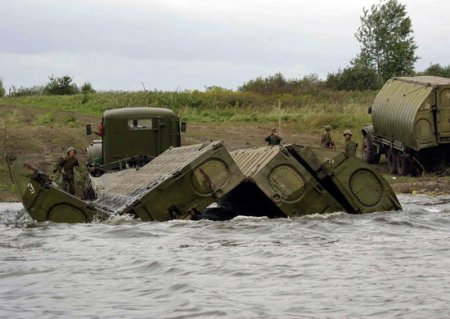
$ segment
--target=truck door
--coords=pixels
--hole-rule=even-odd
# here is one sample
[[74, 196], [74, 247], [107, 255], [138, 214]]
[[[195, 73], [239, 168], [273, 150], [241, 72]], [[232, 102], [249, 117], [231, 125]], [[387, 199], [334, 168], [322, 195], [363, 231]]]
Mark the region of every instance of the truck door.
[[438, 143], [450, 143], [450, 86], [449, 88], [445, 88], [436, 92], [437, 110], [437, 124], [438, 134], [437, 139], [438, 137]]

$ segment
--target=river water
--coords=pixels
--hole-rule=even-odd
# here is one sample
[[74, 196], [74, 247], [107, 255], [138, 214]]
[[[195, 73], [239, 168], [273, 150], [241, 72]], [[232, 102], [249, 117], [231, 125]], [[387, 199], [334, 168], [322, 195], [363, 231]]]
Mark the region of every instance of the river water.
[[277, 219], [238, 217], [226, 222], [204, 221], [137, 222], [125, 216], [100, 223], [74, 224], [36, 223], [29, 218], [19, 203], [0, 203], [0, 318], [362, 318], [450, 318], [450, 196], [400, 195], [400, 200], [405, 210], [398, 212], [381, 212], [363, 215], [334, 214], [309, 216], [295, 219]]

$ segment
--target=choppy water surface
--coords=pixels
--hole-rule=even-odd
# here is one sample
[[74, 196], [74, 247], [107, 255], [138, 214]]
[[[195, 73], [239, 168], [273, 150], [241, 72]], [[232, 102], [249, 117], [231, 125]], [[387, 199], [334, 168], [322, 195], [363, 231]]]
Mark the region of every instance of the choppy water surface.
[[450, 196], [399, 196], [405, 211], [355, 215], [341, 213], [292, 219], [240, 218], [225, 222], [203, 221], [175, 221], [160, 223], [140, 223], [124, 217], [103, 223], [77, 224], [34, 223], [18, 204], [0, 204], [0, 318], [7, 318], [212, 318], [332, 318], [355, 317], [441, 318], [450, 317]]

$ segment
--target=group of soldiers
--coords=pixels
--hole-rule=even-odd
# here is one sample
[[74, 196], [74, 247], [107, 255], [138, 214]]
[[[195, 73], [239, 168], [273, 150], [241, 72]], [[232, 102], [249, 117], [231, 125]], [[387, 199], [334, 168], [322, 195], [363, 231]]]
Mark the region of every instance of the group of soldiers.
[[[344, 138], [344, 153], [348, 156], [356, 156], [356, 151], [358, 144], [352, 140], [352, 133], [349, 129], [345, 130], [343, 134]], [[321, 146], [324, 148], [335, 150], [335, 144], [333, 139], [331, 136], [331, 128], [330, 124], [325, 126], [325, 131], [322, 135], [321, 140]]]
[[[351, 131], [347, 129], [343, 132], [344, 140], [344, 152], [348, 157], [352, 156], [356, 156], [356, 151], [358, 144], [352, 140], [352, 135]], [[334, 150], [336, 149], [334, 141], [331, 135], [331, 129], [332, 129], [330, 125], [326, 125], [325, 130], [321, 138], [321, 147], [329, 149]], [[276, 129], [272, 129], [271, 134], [266, 137], [265, 140], [269, 145], [279, 145], [283, 139], [276, 134]]]

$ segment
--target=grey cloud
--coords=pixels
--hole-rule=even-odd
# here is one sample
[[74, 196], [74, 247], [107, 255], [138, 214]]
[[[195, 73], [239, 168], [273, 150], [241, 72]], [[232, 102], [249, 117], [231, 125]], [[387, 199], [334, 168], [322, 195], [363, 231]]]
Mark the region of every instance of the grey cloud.
[[[302, 76], [309, 73], [315, 73], [324, 78], [328, 73], [347, 66], [349, 62], [359, 51], [357, 43], [347, 24], [344, 32], [336, 29], [341, 27], [342, 19], [330, 19], [307, 16], [307, 21], [299, 20], [299, 27], [274, 19], [264, 25], [264, 21], [272, 18], [267, 6], [263, 19], [255, 6], [250, 10], [241, 10], [238, 16], [232, 14], [233, 10], [229, 10], [220, 20], [211, 18], [206, 11], [192, 16], [194, 11], [156, 7], [160, 2], [151, 2], [154, 6], [131, 4], [127, 2], [48, 0], [22, 0], [18, 1], [0, 1], [2, 16], [0, 20], [0, 76], [7, 85], [26, 86], [45, 83], [49, 75], [69, 74], [75, 76], [77, 83], [89, 81], [101, 89], [141, 89], [140, 81], [144, 81], [149, 88], [166, 89], [201, 88], [215, 84], [233, 89], [256, 76], [265, 76], [281, 71], [288, 76]], [[424, 57], [418, 62], [419, 69], [426, 67], [431, 63], [448, 63], [446, 56], [448, 44], [447, 38], [436, 42], [428, 41], [423, 48], [419, 42], [418, 56]], [[297, 16], [294, 12], [289, 17], [293, 22]], [[362, 13], [362, 4], [357, 4], [360, 8], [354, 12]], [[315, 6], [315, 11], [318, 15], [322, 11]], [[259, 23], [251, 23], [254, 18]], [[277, 9], [274, 5], [274, 17]], [[309, 5], [315, 5], [312, 0]]]

